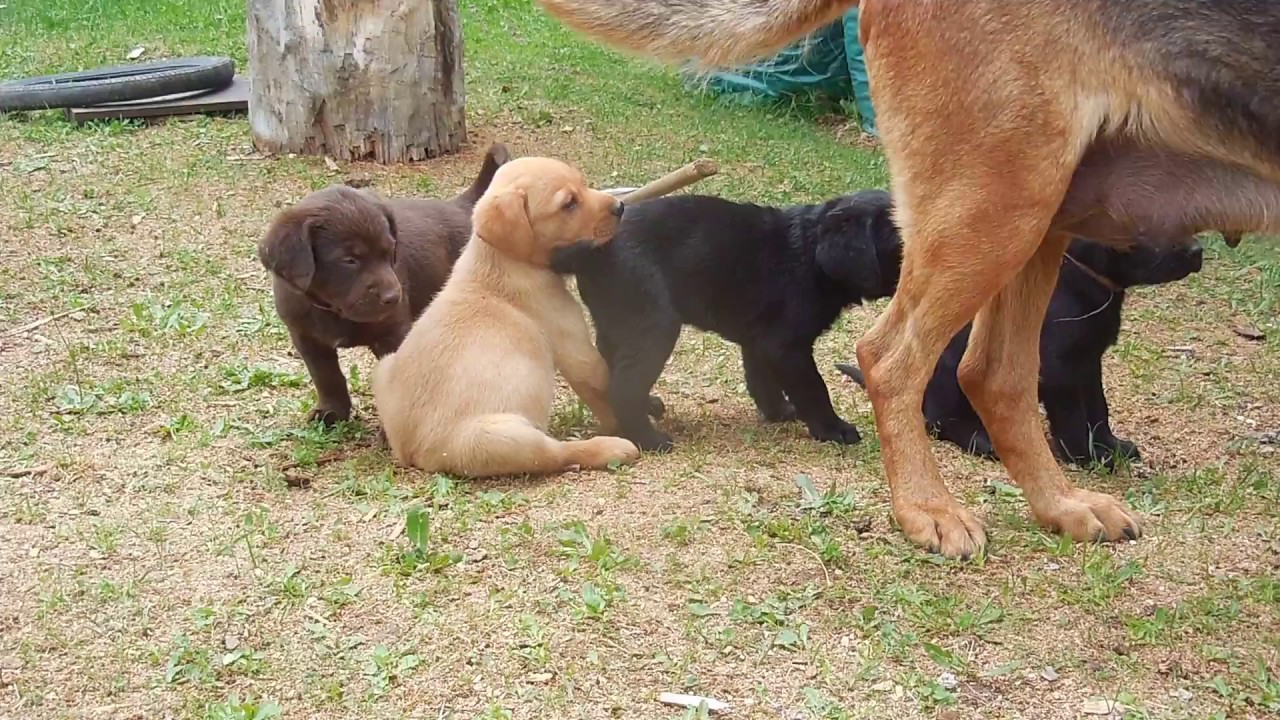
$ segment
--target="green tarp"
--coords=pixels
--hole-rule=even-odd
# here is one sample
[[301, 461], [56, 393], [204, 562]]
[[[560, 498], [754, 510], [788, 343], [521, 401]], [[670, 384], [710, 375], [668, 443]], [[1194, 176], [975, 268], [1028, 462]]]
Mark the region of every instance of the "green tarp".
[[825, 96], [855, 109], [862, 130], [876, 135], [875, 116], [870, 97], [869, 84], [858, 33], [858, 12], [856, 8], [845, 14], [843, 18], [780, 52], [772, 58], [743, 67], [695, 75], [690, 82], [716, 95], [729, 96], [747, 103], [770, 102], [798, 96], [815, 95]]

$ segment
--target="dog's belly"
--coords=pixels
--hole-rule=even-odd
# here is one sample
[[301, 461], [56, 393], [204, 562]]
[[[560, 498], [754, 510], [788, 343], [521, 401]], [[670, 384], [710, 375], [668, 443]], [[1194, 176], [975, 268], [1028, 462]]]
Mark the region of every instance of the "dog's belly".
[[1057, 228], [1099, 241], [1123, 244], [1133, 241], [1170, 246], [1204, 230], [1217, 230], [1227, 233], [1260, 232], [1280, 232], [1280, 184], [1262, 178], [1246, 169], [1223, 161], [1174, 153], [1128, 141], [1104, 141], [1095, 144], [1084, 156], [1053, 224]]

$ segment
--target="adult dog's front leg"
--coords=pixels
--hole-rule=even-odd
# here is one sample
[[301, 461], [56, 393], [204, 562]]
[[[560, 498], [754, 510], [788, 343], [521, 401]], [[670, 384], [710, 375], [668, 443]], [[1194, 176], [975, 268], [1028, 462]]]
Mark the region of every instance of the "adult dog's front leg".
[[1002, 460], [1014, 481], [1021, 487], [1036, 520], [1044, 526], [1079, 540], [1138, 538], [1142, 532], [1139, 518], [1114, 497], [1073, 487], [1057, 463], [1047, 443], [1037, 412], [1037, 377], [1039, 366], [1039, 337], [1044, 314], [1056, 282], [1058, 269], [1069, 238], [1064, 235], [1049, 235], [1040, 246], [1033, 258], [975, 318], [974, 330], [959, 373], [960, 382], [981, 417]]

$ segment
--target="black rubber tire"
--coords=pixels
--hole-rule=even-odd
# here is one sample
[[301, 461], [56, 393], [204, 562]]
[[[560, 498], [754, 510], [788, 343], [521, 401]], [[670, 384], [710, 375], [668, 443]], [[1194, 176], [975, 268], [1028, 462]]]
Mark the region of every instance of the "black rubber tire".
[[231, 84], [234, 74], [234, 62], [228, 57], [196, 56], [33, 77], [0, 83], [0, 112], [5, 112], [91, 106], [109, 103], [141, 100], [182, 93], [220, 90]]

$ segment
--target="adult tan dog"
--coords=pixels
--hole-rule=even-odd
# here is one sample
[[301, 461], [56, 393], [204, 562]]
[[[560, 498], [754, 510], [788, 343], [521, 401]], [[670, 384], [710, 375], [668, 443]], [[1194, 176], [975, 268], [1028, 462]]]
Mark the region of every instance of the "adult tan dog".
[[602, 436], [580, 441], [559, 441], [546, 434], [558, 369], [595, 415], [605, 433], [617, 426], [607, 399], [608, 368], [592, 343], [581, 306], [567, 289], [564, 278], [548, 267], [553, 249], [581, 242], [604, 243], [614, 236], [624, 205], [609, 194], [588, 188], [580, 171], [550, 158], [526, 157], [510, 161], [499, 169], [473, 211], [473, 233], [440, 293], [413, 325], [398, 351], [380, 360], [372, 379], [376, 406], [395, 460], [400, 464], [474, 477], [558, 472], [574, 466], [597, 469], [638, 459], [639, 449], [625, 438]]
[[[1280, 3], [1264, 0], [862, 0], [859, 27], [905, 248], [901, 284], [887, 310], [856, 346], [874, 408], [896, 519], [911, 540], [946, 555], [967, 557], [985, 546], [984, 526], [945, 487], [931, 452], [921, 413], [923, 390], [947, 341], [971, 319], [975, 325], [959, 373], [960, 381], [1039, 524], [1081, 540], [1138, 538], [1141, 519], [1116, 498], [1074, 487], [1053, 460], [1037, 410], [1038, 335], [1070, 232], [1123, 245], [1217, 229], [1237, 240], [1241, 231], [1280, 232]], [[698, 59], [707, 64], [726, 64], [764, 55], [835, 19], [858, 2], [847, 0], [538, 0], [567, 24], [610, 43], [670, 60]]]

